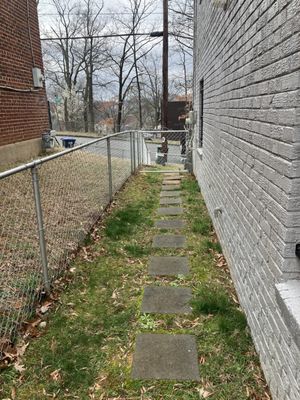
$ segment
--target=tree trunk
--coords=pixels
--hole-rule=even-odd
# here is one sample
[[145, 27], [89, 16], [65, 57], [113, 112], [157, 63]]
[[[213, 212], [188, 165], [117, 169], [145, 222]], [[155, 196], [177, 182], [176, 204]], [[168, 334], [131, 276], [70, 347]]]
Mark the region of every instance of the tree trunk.
[[117, 121], [116, 124], [116, 132], [120, 132], [121, 130], [122, 117], [123, 103], [122, 99], [119, 98], [118, 105]]
[[65, 129], [68, 131], [70, 128], [69, 114], [68, 107], [68, 100], [65, 96], [64, 101], [64, 113]]
[[87, 132], [88, 132], [89, 128], [88, 123], [88, 86], [87, 84], [84, 93], [84, 109], [83, 113], [84, 125], [84, 131]]
[[89, 125], [89, 131], [91, 132], [95, 132], [95, 121], [94, 108], [93, 87], [93, 68], [94, 70], [93, 63], [93, 39], [91, 38], [90, 48], [89, 67], [88, 65], [89, 72], [88, 74], [89, 78], [87, 83], [88, 89], [88, 105]]

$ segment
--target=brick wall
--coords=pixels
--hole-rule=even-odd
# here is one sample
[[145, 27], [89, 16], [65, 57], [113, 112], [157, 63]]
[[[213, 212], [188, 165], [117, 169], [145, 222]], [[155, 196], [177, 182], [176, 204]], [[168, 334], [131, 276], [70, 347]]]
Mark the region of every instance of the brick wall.
[[1, 88], [2, 86], [26, 90], [33, 88], [32, 72], [33, 62], [36, 67], [42, 68], [41, 44], [40, 46], [36, 0], [29, 0], [30, 17], [29, 21], [32, 39], [33, 55], [32, 58], [27, 17], [27, 0], [1, 0], [0, 3], [0, 146], [8, 144], [41, 137], [41, 133], [48, 129], [48, 117], [46, 97], [44, 88], [34, 92], [18, 92]]
[[[232, 276], [242, 305], [246, 313], [257, 350], [274, 399], [279, 400], [300, 400], [300, 350], [294, 342], [292, 332], [285, 323], [275, 296], [275, 284], [290, 279], [300, 279], [300, 263], [295, 254], [295, 242], [300, 240], [300, 133], [299, 128], [300, 64], [300, 0], [230, 0], [227, 11], [215, 6], [214, 0], [194, 0], [197, 5], [194, 71], [194, 108], [198, 113], [198, 120], [195, 129], [195, 143], [193, 155], [193, 167], [211, 215], [224, 252], [230, 265]], [[199, 150], [199, 82], [204, 78], [203, 129], [203, 147]]]

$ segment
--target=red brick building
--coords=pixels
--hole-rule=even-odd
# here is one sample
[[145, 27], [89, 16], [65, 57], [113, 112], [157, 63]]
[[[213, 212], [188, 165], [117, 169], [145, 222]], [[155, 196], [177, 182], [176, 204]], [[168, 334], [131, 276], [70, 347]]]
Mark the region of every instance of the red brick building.
[[0, 164], [28, 159], [37, 155], [41, 148], [41, 134], [49, 128], [49, 122], [46, 95], [43, 82], [39, 85], [33, 78], [33, 67], [38, 75], [41, 70], [43, 74], [43, 69], [36, 0], [0, 0], [0, 7]]

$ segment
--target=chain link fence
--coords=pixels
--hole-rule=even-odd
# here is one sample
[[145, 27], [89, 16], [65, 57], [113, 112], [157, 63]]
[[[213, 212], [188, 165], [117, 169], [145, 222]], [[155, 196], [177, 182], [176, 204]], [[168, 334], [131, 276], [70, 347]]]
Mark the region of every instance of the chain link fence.
[[188, 131], [184, 130], [170, 130], [168, 131], [142, 131], [143, 135], [148, 151], [149, 156], [152, 164], [167, 165], [173, 165], [184, 164], [186, 163], [187, 149], [187, 143], [189, 139]]
[[135, 172], [140, 165], [150, 163], [149, 156], [143, 136], [138, 132], [124, 132], [103, 138], [91, 141], [25, 165], [0, 173], [0, 353], [14, 340], [22, 324], [30, 319], [35, 313], [36, 304], [44, 293], [49, 292], [56, 279], [64, 273], [72, 255], [85, 238], [87, 234], [112, 199], [115, 192], [119, 190], [131, 174]]

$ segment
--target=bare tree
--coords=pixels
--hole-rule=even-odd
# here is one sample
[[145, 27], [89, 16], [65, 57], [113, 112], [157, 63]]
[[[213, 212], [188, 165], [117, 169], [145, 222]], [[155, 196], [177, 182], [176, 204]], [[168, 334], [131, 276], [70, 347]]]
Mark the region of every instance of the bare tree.
[[71, 38], [81, 33], [81, 25], [80, 10], [77, 5], [72, 3], [68, 0], [51, 0], [57, 14], [56, 23], [51, 24], [50, 30], [50, 34], [55, 37], [60, 38], [57, 41], [45, 44], [46, 64], [45, 62], [47, 77], [62, 90], [64, 105], [64, 118], [67, 131], [71, 128], [72, 112], [72, 101], [75, 94], [80, 72], [83, 71], [84, 58], [79, 50], [78, 44]]
[[142, 60], [142, 68], [143, 86], [142, 84], [143, 91], [144, 113], [145, 117], [149, 119], [151, 129], [152, 128], [158, 128], [160, 123], [161, 113], [161, 91], [162, 87], [161, 68], [161, 64], [155, 55], [149, 55]]
[[[93, 74], [103, 66], [103, 55], [104, 39], [92, 38], [99, 35], [104, 26], [101, 14], [103, 7], [103, 3], [95, 0], [83, 0], [79, 3], [69, 0], [51, 0], [57, 15], [51, 26], [48, 36], [56, 37], [58, 40], [44, 44], [44, 54], [46, 73], [48, 80], [61, 91], [64, 103], [64, 115], [65, 125], [67, 130], [72, 129], [73, 122], [78, 116], [78, 107], [74, 108], [74, 104], [82, 103], [83, 111], [84, 130], [94, 131], [95, 120], [94, 119], [94, 109]], [[88, 37], [87, 39], [77, 40], [73, 36], [81, 36]]]
[[[115, 42], [114, 51], [109, 52], [108, 57], [111, 62], [111, 70], [116, 79], [118, 88], [118, 109], [116, 125], [116, 130], [121, 130], [124, 102], [133, 84], [136, 83], [138, 87], [138, 101], [141, 106], [141, 90], [138, 63], [157, 45], [157, 40], [149, 37], [141, 36], [136, 36], [137, 31], [141, 29], [149, 11], [153, 5], [153, 1], [141, 0], [130, 0], [130, 7], [125, 9], [125, 13], [130, 11], [130, 17], [126, 20], [116, 20], [115, 30], [122, 30], [129, 34]], [[142, 111], [139, 105], [139, 117], [140, 125], [142, 125]]]
[[94, 132], [95, 128], [94, 97], [94, 80], [93, 78], [96, 71], [102, 68], [107, 58], [103, 57], [105, 45], [104, 40], [100, 38], [94, 38], [94, 36], [99, 36], [105, 24], [101, 18], [101, 12], [103, 8], [103, 1], [97, 2], [94, 0], [83, 0], [84, 9], [82, 13], [82, 35], [90, 37], [85, 40], [84, 48], [82, 54], [84, 57], [84, 68], [86, 83], [84, 90], [84, 111], [85, 131]]
[[194, 0], [170, 0], [170, 9], [172, 17], [172, 22], [174, 35], [177, 41], [181, 48], [185, 50], [188, 55], [192, 56], [193, 54], [194, 23]]

